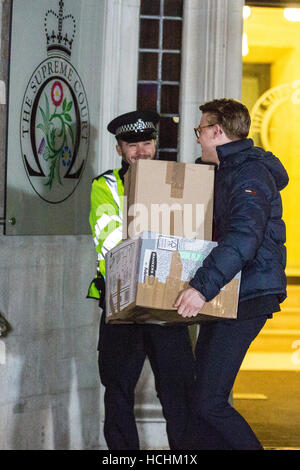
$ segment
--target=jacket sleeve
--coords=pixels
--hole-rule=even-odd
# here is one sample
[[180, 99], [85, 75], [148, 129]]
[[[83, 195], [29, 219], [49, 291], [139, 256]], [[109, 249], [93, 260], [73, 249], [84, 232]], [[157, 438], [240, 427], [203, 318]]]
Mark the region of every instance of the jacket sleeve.
[[232, 186], [227, 203], [230, 208], [226, 231], [218, 242], [218, 246], [214, 248], [204, 261], [202, 267], [198, 269], [194, 277], [190, 282], [191, 286], [195, 288], [204, 295], [207, 301], [213, 299], [226, 284], [231, 281], [236, 274], [241, 271], [246, 264], [255, 258], [257, 250], [262, 243], [267, 222], [270, 215], [272, 195], [276, 189], [273, 177], [263, 165], [255, 164], [245, 164], [239, 173]]
[[122, 219], [117, 205], [114, 200], [111, 192], [107, 186], [104, 177], [94, 180], [92, 184], [91, 197], [91, 206], [89, 220], [97, 253], [101, 254], [104, 260], [105, 254], [122, 240]]

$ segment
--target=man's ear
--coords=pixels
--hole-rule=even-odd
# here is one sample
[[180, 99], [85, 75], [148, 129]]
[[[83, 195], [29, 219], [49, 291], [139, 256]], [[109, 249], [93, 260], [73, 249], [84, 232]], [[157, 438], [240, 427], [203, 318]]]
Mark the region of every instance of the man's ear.
[[218, 139], [222, 142], [228, 139], [222, 127], [218, 124], [217, 123], [214, 127], [214, 138]]
[[121, 148], [119, 144], [116, 145], [116, 150], [118, 154], [118, 155], [122, 157], [122, 152]]
[[220, 135], [221, 137], [224, 133], [223, 129], [222, 128], [219, 124], [216, 124], [214, 127], [215, 135]]

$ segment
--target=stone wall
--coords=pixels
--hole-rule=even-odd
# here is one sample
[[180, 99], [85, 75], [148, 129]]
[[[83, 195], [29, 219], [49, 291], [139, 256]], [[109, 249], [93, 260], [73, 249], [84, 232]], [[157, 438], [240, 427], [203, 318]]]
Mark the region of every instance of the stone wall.
[[[86, 299], [87, 290], [95, 268], [95, 255], [91, 236], [4, 236], [0, 225], [0, 311], [9, 322], [11, 330], [6, 337], [0, 337], [0, 449], [82, 449], [99, 448], [105, 444], [100, 435], [100, 391], [97, 364], [97, 342], [100, 311], [95, 301]], [[11, 0], [2, 0], [0, 8], [1, 42], [0, 80], [4, 82], [7, 90], [10, 12]], [[0, 215], [2, 223], [4, 214], [5, 159], [7, 98], [0, 103]]]

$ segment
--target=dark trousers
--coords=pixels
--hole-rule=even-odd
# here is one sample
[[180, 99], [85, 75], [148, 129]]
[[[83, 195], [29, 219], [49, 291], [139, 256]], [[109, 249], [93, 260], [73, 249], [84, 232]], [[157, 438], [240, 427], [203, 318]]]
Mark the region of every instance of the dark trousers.
[[227, 320], [201, 324], [195, 352], [196, 358], [196, 377], [195, 412], [198, 422], [198, 449], [203, 450], [219, 449], [224, 450], [228, 449], [237, 450], [261, 450], [262, 446], [246, 421], [228, 402], [229, 394], [233, 387], [236, 376], [249, 346], [266, 322], [267, 317], [263, 316], [248, 320]]
[[180, 325], [172, 326], [125, 324], [113, 325], [105, 324], [105, 317], [103, 313], [101, 320], [99, 342], [99, 368], [101, 381], [105, 387], [105, 413], [104, 434], [109, 450], [132, 450], [139, 449], [139, 441], [134, 413], [134, 393], [146, 356], [148, 356], [154, 375], [156, 391], [161, 403], [164, 416], [166, 420], [168, 437], [170, 449], [189, 449], [193, 431], [191, 425], [192, 408], [190, 409], [194, 392], [194, 357], [187, 326]]

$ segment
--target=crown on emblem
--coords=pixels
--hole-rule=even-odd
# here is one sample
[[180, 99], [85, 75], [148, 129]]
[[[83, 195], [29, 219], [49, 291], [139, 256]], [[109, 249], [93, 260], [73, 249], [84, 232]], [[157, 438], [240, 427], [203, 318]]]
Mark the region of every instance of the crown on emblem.
[[64, 16], [64, 0], [59, 0], [59, 10], [58, 14], [50, 8], [46, 13], [44, 22], [45, 32], [47, 40], [47, 50], [49, 55], [58, 51], [62, 52], [68, 56], [72, 56], [71, 55], [72, 46], [76, 30], [76, 22], [74, 16], [70, 14]]

